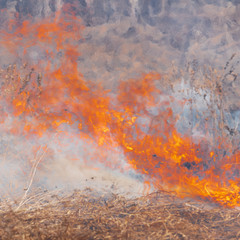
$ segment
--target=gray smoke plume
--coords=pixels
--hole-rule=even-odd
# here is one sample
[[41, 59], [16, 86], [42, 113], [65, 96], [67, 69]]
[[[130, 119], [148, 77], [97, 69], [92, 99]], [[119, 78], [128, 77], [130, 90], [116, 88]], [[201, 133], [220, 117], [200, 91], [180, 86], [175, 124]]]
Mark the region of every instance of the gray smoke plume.
[[[86, 79], [102, 82], [105, 88], [115, 91], [119, 81], [137, 77], [143, 73], [150, 72], [168, 73], [174, 66], [185, 71], [186, 65], [190, 62], [199, 84], [205, 75], [201, 68], [205, 66], [223, 70], [222, 76], [212, 89], [204, 88], [199, 90], [190, 74], [175, 78], [169, 76], [169, 85], [173, 84], [171, 91], [165, 86], [161, 88], [165, 93], [173, 96], [180, 101], [184, 100], [189, 101], [193, 99], [192, 104], [188, 104], [182, 109], [175, 105], [172, 106], [174, 113], [182, 116], [177, 123], [178, 132], [192, 134], [194, 141], [204, 138], [210, 141], [205, 130], [201, 130], [201, 125], [205, 124], [205, 120], [200, 123], [200, 128], [196, 126], [199, 118], [205, 119], [209, 116], [209, 125], [220, 132], [220, 128], [214, 121], [219, 121], [222, 110], [225, 125], [222, 131], [234, 141], [238, 138], [239, 127], [240, 105], [238, 101], [240, 85], [238, 64], [240, 44], [240, 1], [216, 0], [105, 0], [0, 0], [0, 9], [5, 9], [7, 18], [13, 18], [17, 12], [21, 20], [27, 19], [30, 15], [38, 20], [68, 8], [76, 15], [81, 17], [84, 26], [83, 39], [79, 41], [79, 50], [81, 54], [78, 59], [78, 66]], [[123, 174], [119, 171], [106, 169], [99, 164], [100, 171], [85, 165], [83, 160], [82, 149], [90, 155], [92, 148], [80, 141], [71, 145], [65, 152], [60, 153], [56, 143], [50, 142], [48, 138], [39, 143], [37, 139], [31, 143], [48, 144], [52, 154], [47, 153], [48, 164], [42, 161], [34, 179], [34, 184], [51, 188], [67, 186], [67, 188], [93, 186], [99, 188], [103, 186], [118, 192], [136, 194], [143, 191], [143, 182], [141, 176], [134, 171], [130, 171]], [[21, 157], [17, 153], [26, 149], [26, 144], [11, 144], [23, 140], [10, 136], [3, 136], [1, 142], [1, 168], [2, 188], [6, 190], [6, 185], [11, 185], [12, 180], [23, 189], [29, 177], [30, 167], [25, 163], [34, 155], [31, 150]], [[34, 46], [28, 54], [29, 61], [34, 64], [46, 56]], [[0, 47], [0, 54], [5, 57], [0, 59], [1, 66], [20, 61], [7, 53], [5, 48]], [[119, 158], [120, 166], [126, 165], [123, 155], [117, 156], [109, 152], [109, 158]], [[80, 160], [75, 162], [67, 159], [69, 153], [78, 156]], [[0, 28], [5, 20], [5, 13], [0, 12]], [[13, 172], [11, 180], [6, 173], [10, 168]], [[213, 110], [217, 115], [216, 119], [210, 118]], [[12, 153], [6, 162], [6, 156], [10, 151]], [[61, 139], [62, 144], [69, 140]], [[153, 115], [156, 109], [150, 109]], [[231, 59], [234, 53], [237, 56]]]

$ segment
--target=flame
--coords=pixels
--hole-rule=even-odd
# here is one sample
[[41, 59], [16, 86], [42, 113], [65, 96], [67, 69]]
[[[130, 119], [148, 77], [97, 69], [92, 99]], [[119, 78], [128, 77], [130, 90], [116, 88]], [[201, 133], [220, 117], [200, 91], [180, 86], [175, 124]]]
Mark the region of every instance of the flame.
[[[210, 200], [229, 207], [240, 206], [239, 171], [240, 153], [228, 154], [215, 162], [215, 158], [217, 146], [209, 151], [202, 147], [204, 142], [198, 144], [194, 143], [191, 136], [180, 134], [175, 126], [179, 116], [175, 114], [171, 106], [187, 104], [187, 101], [183, 103], [171, 96], [166, 96], [161, 90], [161, 75], [157, 73], [144, 74], [139, 78], [126, 81], [120, 81], [116, 93], [105, 89], [99, 84], [85, 80], [79, 69], [77, 62], [80, 53], [78, 49], [78, 45], [83, 29], [80, 18], [66, 12], [58, 12], [55, 17], [46, 18], [40, 21], [26, 20], [22, 22], [17, 18], [11, 21], [8, 29], [1, 32], [1, 43], [11, 53], [28, 62], [32, 49], [37, 49], [41, 55], [28, 74], [21, 76], [21, 70], [14, 66], [10, 69], [11, 77], [5, 77], [1, 75], [3, 79], [0, 98], [5, 107], [2, 112], [0, 121], [2, 125], [10, 113], [14, 118], [10, 131], [15, 134], [34, 134], [40, 137], [46, 132], [63, 130], [62, 126], [69, 125], [76, 130], [78, 137], [92, 144], [93, 142], [98, 146], [96, 158], [111, 167], [116, 166], [113, 159], [110, 163], [105, 161], [107, 149], [112, 149], [124, 153], [126, 160], [132, 168], [146, 176], [146, 183], [151, 184], [157, 188], [173, 192], [180, 197], [195, 197]], [[25, 71], [29, 71], [29, 67], [24, 66]], [[75, 161], [78, 157], [72, 156]]]

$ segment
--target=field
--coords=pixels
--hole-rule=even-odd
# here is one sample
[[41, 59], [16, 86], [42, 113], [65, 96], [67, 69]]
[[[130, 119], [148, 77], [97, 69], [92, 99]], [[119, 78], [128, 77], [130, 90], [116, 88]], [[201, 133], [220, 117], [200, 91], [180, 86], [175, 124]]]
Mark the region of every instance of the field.
[[[18, 1], [6, 0], [0, 2], [0, 126], [0, 239], [173, 239], [240, 239], [240, 80], [240, 54], [240, 22], [238, 1], [222, 0], [177, 1], [171, 0], [89, 1], [81, 0], [28, 0]], [[150, 192], [141, 191], [146, 185]]]
[[175, 239], [237, 239], [240, 235], [240, 217], [239, 210], [235, 209], [226, 209], [222, 207], [215, 206], [211, 206], [206, 202], [196, 202], [177, 199], [167, 193], [157, 192], [151, 194], [137, 199], [127, 199], [118, 195], [110, 194], [101, 196], [89, 188], [83, 191], [75, 191], [68, 195], [64, 195], [58, 191], [54, 192], [40, 191], [29, 196], [21, 207], [18, 202], [2, 202], [0, 213], [0, 233], [1, 239]]

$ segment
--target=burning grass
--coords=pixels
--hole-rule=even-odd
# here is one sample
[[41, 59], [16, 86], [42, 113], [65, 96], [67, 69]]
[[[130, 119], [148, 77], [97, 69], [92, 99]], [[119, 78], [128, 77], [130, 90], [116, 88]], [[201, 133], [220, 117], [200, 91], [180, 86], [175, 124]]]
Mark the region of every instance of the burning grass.
[[[29, 184], [22, 199], [15, 203], [5, 202], [1, 204], [0, 235], [2, 239], [190, 239], [233, 239], [239, 236], [239, 212], [232, 208], [240, 206], [239, 183], [240, 161], [238, 117], [239, 105], [229, 108], [239, 96], [239, 92], [233, 92], [238, 76], [233, 72], [237, 66], [231, 63], [235, 55], [227, 62], [222, 74], [209, 67], [200, 71], [195, 62], [188, 65], [186, 72], [177, 71], [165, 76], [155, 72], [140, 74], [138, 78], [118, 81], [115, 89], [105, 89], [99, 82], [85, 80], [79, 69], [78, 60], [80, 53], [78, 43], [81, 38], [81, 21], [77, 17], [59, 12], [55, 17], [33, 21], [27, 20], [20, 23], [18, 18], [14, 20], [7, 31], [1, 31], [1, 42], [9, 52], [27, 62], [34, 57], [31, 67], [13, 65], [0, 72], [1, 83], [0, 106], [0, 129], [2, 133], [22, 137], [21, 141], [30, 141], [36, 145], [31, 149], [24, 148], [24, 152], [28, 150], [33, 153], [34, 159], [23, 156], [32, 166]], [[124, 172], [130, 168], [145, 177], [145, 182], [160, 190], [172, 191], [176, 196], [207, 200], [233, 209], [215, 207], [202, 207], [197, 203], [177, 200], [167, 194], [160, 192], [136, 199], [127, 199], [117, 195], [100, 195], [90, 191], [77, 191], [70, 195], [44, 192], [29, 195], [36, 171], [42, 167], [43, 159], [48, 164], [59, 146], [63, 149], [71, 144], [76, 149], [81, 146], [79, 152], [69, 154], [66, 159], [82, 162], [94, 167], [98, 162], [111, 169], [118, 169]], [[121, 165], [111, 154], [124, 157], [125, 164]], [[89, 148], [93, 155], [84, 154]], [[23, 174], [28, 175], [24, 168]]]
[[180, 201], [167, 193], [161, 192], [156, 192], [146, 196], [135, 199], [130, 199], [114, 194], [100, 195], [90, 189], [82, 191], [76, 191], [66, 196], [58, 192], [47, 192], [41, 191], [28, 197], [28, 202], [16, 211], [16, 203], [1, 203], [0, 232], [1, 239], [237, 239], [240, 235], [240, 215], [238, 210], [212, 206], [202, 205], [197, 202]]

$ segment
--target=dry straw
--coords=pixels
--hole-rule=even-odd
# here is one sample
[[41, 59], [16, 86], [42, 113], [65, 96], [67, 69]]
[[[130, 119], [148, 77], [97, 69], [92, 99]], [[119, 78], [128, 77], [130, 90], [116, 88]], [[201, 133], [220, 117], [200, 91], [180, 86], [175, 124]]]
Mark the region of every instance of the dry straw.
[[202, 204], [192, 201], [181, 201], [176, 199], [167, 193], [157, 192], [151, 194], [137, 199], [127, 199], [121, 196], [113, 194], [104, 195], [100, 195], [90, 189], [82, 191], [76, 191], [66, 196], [57, 191], [53, 192], [39, 191], [34, 194], [30, 194], [23, 205], [16, 211], [11, 203], [1, 203], [0, 220], [0, 233], [1, 239], [175, 239], [238, 239], [240, 236], [240, 214], [238, 209], [226, 209], [215, 206], [210, 206], [206, 203]]
[[[164, 192], [158, 192], [136, 199], [128, 199], [115, 194], [101, 195], [89, 189], [82, 191], [76, 191], [68, 195], [62, 193], [57, 191], [53, 192], [39, 191], [35, 193], [30, 191], [36, 170], [39, 163], [45, 154], [44, 149], [35, 160], [28, 185], [22, 198], [17, 202], [1, 202], [0, 207], [0, 239], [175, 239], [240, 239], [240, 214], [238, 209], [228, 209], [216, 206], [210, 206], [205, 202], [202, 206], [198, 202], [190, 201], [181, 201]], [[212, 71], [204, 77], [204, 81], [198, 81], [195, 74], [191, 74], [191, 86], [196, 89], [205, 88], [212, 89], [211, 93], [215, 93], [216, 97], [212, 100], [213, 106], [217, 105], [221, 109], [227, 109], [226, 104], [225, 97], [221, 89], [226, 85], [226, 80], [228, 76], [232, 75], [232, 69], [221, 77], [215, 78], [211, 75]], [[2, 70], [1, 75], [3, 79], [4, 91], [0, 94], [4, 97], [13, 99], [19, 84], [25, 87], [20, 90], [24, 91], [32, 75], [26, 74], [19, 83], [15, 80], [20, 78], [15, 71], [15, 66], [10, 66], [6, 72]], [[213, 108], [213, 116], [217, 123], [214, 133], [215, 137], [219, 135], [223, 137], [227, 134], [225, 130], [225, 120], [223, 114], [220, 115], [220, 121]], [[230, 133], [233, 144], [232, 148], [235, 149], [238, 142]], [[167, 78], [163, 78], [163, 82], [171, 79]], [[227, 63], [225, 71], [229, 67]], [[182, 78], [175, 77], [177, 80]], [[171, 80], [171, 84], [175, 83]]]

